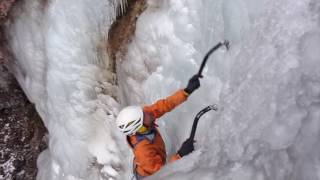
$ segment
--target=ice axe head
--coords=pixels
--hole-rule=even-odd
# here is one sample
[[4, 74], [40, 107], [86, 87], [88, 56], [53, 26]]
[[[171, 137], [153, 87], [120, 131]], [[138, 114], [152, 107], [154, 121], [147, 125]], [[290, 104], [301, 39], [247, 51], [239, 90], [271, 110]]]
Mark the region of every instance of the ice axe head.
[[222, 46], [225, 46], [228, 51], [230, 47], [230, 44], [228, 40], [224, 40], [223, 42], [220, 42], [217, 44], [207, 52], [200, 66], [198, 73], [199, 76], [201, 76], [203, 69], [205, 66], [208, 59], [210, 55]]
[[225, 44], [226, 49], [229, 50], [230, 48], [230, 42], [227, 40], [226, 39], [223, 43], [224, 46]]

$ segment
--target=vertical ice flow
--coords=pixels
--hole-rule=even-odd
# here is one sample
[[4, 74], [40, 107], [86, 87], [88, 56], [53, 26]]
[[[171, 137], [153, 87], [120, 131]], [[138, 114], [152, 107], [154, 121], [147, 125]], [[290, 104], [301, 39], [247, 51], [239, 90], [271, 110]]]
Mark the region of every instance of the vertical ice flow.
[[114, 119], [120, 104], [112, 97], [117, 97], [117, 88], [114, 84], [114, 74], [109, 66], [109, 60], [106, 54], [106, 40], [109, 28], [116, 15], [115, 10], [121, 1], [103, 0], [66, 0], [50, 1], [46, 4], [36, 0], [26, 1], [22, 8], [23, 11], [7, 29], [11, 39], [10, 43], [16, 59], [13, 65], [17, 78], [30, 99], [36, 106], [49, 132], [49, 148], [42, 153], [38, 160], [38, 172], [37, 179], [60, 179], [110, 179], [114, 178], [127, 179], [127, 159], [128, 154], [125, 150], [124, 138], [115, 131]]

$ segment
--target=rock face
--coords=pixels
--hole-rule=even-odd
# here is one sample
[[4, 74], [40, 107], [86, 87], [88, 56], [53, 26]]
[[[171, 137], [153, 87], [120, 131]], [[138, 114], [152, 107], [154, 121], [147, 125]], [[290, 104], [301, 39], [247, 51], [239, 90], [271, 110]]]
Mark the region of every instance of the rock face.
[[5, 19], [8, 13], [11, 8], [11, 7], [15, 1], [16, 0], [1, 0], [0, 5], [0, 19]]
[[46, 146], [44, 141], [44, 137], [46, 130], [33, 105], [30, 103], [12, 74], [8, 71], [7, 64], [11, 60], [10, 52], [6, 46], [6, 42], [2, 27], [6, 20], [8, 12], [15, 1], [13, 0], [1, 0], [0, 5], [0, 130], [0, 180], [7, 180], [11, 179], [20, 180], [30, 180], [35, 179], [37, 171], [36, 161], [39, 154]]
[[27, 99], [17, 82], [4, 66], [0, 66], [1, 77], [0, 94], [0, 150], [0, 179], [35, 179], [37, 170], [36, 161], [39, 154], [46, 146], [43, 140], [44, 135], [46, 131], [43, 124], [34, 107]]
[[[116, 62], [118, 58], [119, 55], [120, 57], [127, 52], [127, 46], [131, 41], [131, 39], [135, 32], [136, 26], [136, 22], [139, 16], [147, 7], [147, 5], [146, 0], [137, 0], [139, 1], [133, 0], [129, 0], [124, 8], [123, 13], [118, 16], [116, 20], [112, 25], [109, 31], [108, 36], [108, 53], [113, 62]], [[114, 72], [116, 72], [115, 67], [115, 63], [114, 66]]]

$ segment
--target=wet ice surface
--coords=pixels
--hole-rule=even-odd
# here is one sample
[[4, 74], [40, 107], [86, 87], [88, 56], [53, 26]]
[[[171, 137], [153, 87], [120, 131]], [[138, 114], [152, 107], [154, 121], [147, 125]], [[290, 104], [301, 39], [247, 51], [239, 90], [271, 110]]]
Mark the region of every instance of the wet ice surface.
[[[130, 44], [127, 56], [117, 62], [118, 89], [107, 81], [111, 78], [104, 61], [96, 47], [110, 25], [110, 18], [114, 17], [111, 5], [105, 1], [54, 1], [42, 12], [35, 0], [29, 2], [26, 13], [19, 17], [10, 28], [12, 38], [11, 45], [18, 60], [16, 64], [16, 75], [29, 97], [35, 104], [49, 131], [50, 147], [39, 158], [39, 179], [94, 179], [118, 176], [121, 179], [128, 179], [131, 172], [129, 150], [124, 139], [114, 127], [114, 117], [121, 106], [132, 104], [149, 104], [185, 86], [189, 78], [196, 73], [206, 51], [218, 42], [226, 38], [230, 40], [232, 47], [228, 52], [224, 49], [219, 50], [210, 58], [204, 71], [200, 89], [190, 96], [188, 101], [172, 112], [163, 117], [158, 123], [166, 143], [169, 156], [176, 152], [189, 133], [193, 119], [197, 112], [207, 105], [214, 103], [219, 105], [219, 113], [210, 112], [201, 118], [197, 132], [196, 151], [183, 159], [167, 166], [149, 179], [192, 179], [283, 180], [320, 179], [319, 169], [320, 165], [319, 143], [320, 97], [320, 45], [319, 16], [320, 2], [316, 0], [281, 0], [263, 1], [225, 0], [209, 1], [187, 0], [178, 1], [172, 0], [148, 0], [149, 7], [138, 20], [136, 36]], [[112, 97], [114, 91], [118, 91], [120, 105]]]

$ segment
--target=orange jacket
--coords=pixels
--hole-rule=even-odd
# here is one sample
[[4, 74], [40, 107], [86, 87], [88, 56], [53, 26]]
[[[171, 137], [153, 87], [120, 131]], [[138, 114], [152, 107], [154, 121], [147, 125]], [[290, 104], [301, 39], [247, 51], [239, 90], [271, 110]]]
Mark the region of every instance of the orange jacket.
[[[134, 135], [127, 137], [129, 143], [133, 149], [134, 155], [135, 156], [134, 163], [135, 164], [137, 173], [141, 176], [148, 176], [153, 174], [159, 170], [165, 164], [166, 160], [166, 154], [165, 145], [163, 140], [158, 130], [155, 127], [155, 133], [154, 137], [152, 141], [145, 139], [139, 142], [138, 139], [138, 135]], [[155, 103], [149, 106], [143, 107], [144, 113], [148, 113], [155, 119], [159, 118], [166, 113], [172, 110], [187, 99], [188, 95], [184, 90], [179, 90], [172, 95], [164, 99], [159, 100]], [[173, 162], [181, 157], [177, 154], [171, 158], [169, 162]]]

